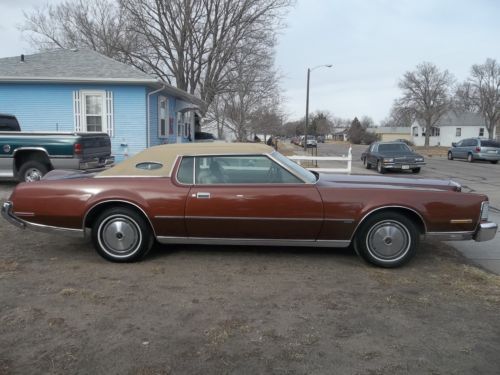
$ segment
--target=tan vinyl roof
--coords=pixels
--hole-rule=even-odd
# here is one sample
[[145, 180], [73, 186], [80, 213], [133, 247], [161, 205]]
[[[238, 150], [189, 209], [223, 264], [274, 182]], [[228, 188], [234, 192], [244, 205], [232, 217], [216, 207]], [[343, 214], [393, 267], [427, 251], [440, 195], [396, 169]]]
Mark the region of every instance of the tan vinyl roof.
[[[204, 143], [197, 143], [175, 144], [155, 146], [147, 149], [129, 158], [113, 167], [98, 174], [96, 177], [146, 176], [157, 177], [170, 177], [171, 172], [177, 156], [216, 155], [239, 154], [266, 154], [275, 151], [272, 147], [263, 144], [251, 143], [233, 143], [208, 142]], [[158, 169], [147, 170], [137, 168], [136, 165], [144, 162], [153, 162], [160, 163], [164, 166]]]

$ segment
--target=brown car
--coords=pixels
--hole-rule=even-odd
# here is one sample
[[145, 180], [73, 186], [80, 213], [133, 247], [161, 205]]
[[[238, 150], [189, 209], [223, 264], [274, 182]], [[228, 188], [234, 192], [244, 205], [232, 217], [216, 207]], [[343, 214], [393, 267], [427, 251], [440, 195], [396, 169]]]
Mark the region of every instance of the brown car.
[[449, 240], [491, 240], [496, 233], [497, 225], [488, 221], [488, 198], [483, 195], [462, 192], [459, 184], [450, 181], [372, 176], [328, 175], [308, 171], [269, 147], [260, 144], [199, 143], [156, 146], [146, 150], [108, 170], [97, 174], [55, 171], [50, 173], [41, 181], [17, 185], [8, 202], [3, 203], [2, 214], [7, 220], [18, 227], [80, 236], [90, 235], [98, 253], [108, 260], [119, 262], [135, 261], [145, 256], [155, 241], [165, 244], [210, 244], [347, 247], [352, 243], [357, 253], [368, 262], [385, 267], [396, 267], [408, 261], [416, 252], [421, 234]]

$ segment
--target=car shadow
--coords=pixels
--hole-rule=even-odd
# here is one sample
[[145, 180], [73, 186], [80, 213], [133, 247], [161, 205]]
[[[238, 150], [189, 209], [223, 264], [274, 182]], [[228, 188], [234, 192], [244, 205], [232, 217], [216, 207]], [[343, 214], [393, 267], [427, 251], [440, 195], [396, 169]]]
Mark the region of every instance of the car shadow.
[[333, 256], [346, 260], [350, 260], [355, 259], [357, 262], [357, 256], [352, 247], [342, 248], [328, 248], [308, 247], [264, 246], [244, 245], [240, 246], [220, 245], [188, 245], [174, 244], [168, 245], [156, 243], [146, 258], [152, 260], [156, 258], [161, 258], [167, 255], [176, 254], [184, 252], [205, 254], [223, 255], [228, 257], [246, 255], [259, 256], [282, 257], [296, 256], [303, 257], [316, 257]]

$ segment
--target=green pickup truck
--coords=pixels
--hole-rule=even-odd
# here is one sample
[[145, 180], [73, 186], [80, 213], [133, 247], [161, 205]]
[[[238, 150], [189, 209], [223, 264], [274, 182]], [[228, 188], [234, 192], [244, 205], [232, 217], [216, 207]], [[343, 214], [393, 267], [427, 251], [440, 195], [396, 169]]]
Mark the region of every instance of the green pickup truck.
[[21, 132], [15, 116], [0, 114], [0, 178], [13, 178], [26, 182], [39, 180], [48, 172], [55, 169], [98, 170], [114, 164], [114, 158], [111, 154], [111, 144], [109, 136], [104, 133], [69, 133]]

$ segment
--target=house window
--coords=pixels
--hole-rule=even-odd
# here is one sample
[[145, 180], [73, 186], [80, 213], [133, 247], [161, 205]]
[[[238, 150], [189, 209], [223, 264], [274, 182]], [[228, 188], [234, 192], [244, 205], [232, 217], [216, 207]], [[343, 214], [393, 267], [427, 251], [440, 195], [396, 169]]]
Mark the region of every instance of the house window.
[[440, 136], [440, 128], [438, 127], [432, 127], [431, 130], [431, 136]]
[[479, 137], [483, 137], [484, 135], [484, 128], [480, 128], [479, 131]]
[[461, 128], [456, 128], [456, 137], [460, 137], [461, 135]]
[[106, 98], [104, 91], [97, 91], [93, 92], [82, 92], [83, 100], [83, 127], [84, 131], [89, 132], [106, 132], [105, 110], [106, 106], [105, 98]]
[[412, 132], [413, 132], [413, 136], [418, 137], [418, 127], [414, 126], [416, 127], [413, 127]]
[[159, 138], [166, 138], [167, 136], [167, 125], [169, 120], [168, 107], [168, 102], [167, 98], [163, 96], [159, 96], [158, 99], [158, 134]]

